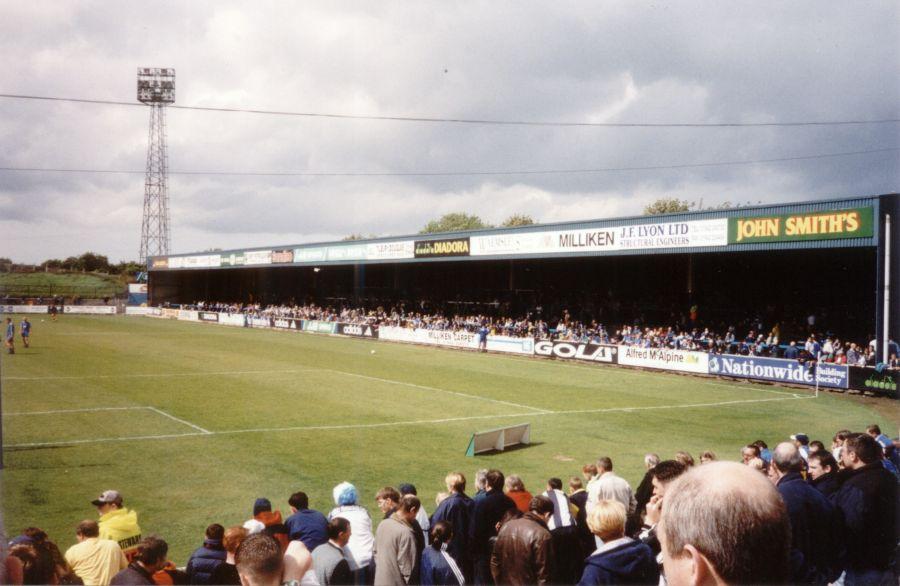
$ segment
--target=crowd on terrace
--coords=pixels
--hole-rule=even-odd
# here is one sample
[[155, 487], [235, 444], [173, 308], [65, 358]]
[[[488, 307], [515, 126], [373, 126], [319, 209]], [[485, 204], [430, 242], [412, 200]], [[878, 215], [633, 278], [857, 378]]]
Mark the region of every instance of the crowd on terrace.
[[[807, 360], [819, 356], [824, 362], [862, 366], [876, 366], [875, 340], [863, 343], [845, 341], [829, 333], [817, 333], [812, 324], [801, 339], [783, 340], [779, 323], [767, 328], [758, 320], [745, 332], [738, 332], [736, 326], [729, 326], [723, 331], [713, 331], [707, 327], [695, 327], [691, 324], [653, 327], [640, 324], [625, 324], [613, 329], [595, 321], [585, 322], [575, 319], [566, 311], [559, 317], [548, 321], [526, 317], [497, 317], [485, 315], [450, 315], [406, 310], [405, 306], [371, 309], [309, 305], [279, 305], [241, 304], [201, 301], [184, 308], [229, 313], [240, 313], [256, 317], [284, 317], [334, 322], [418, 328], [431, 330], [476, 332], [484, 326], [494, 335], [645, 347], [703, 351], [716, 353]], [[900, 368], [900, 345], [890, 340], [888, 368]]]
[[[283, 515], [266, 496], [257, 498], [241, 518], [215, 519], [197, 539], [198, 548], [186, 559], [170, 560], [165, 539], [148, 533], [119, 491], [107, 490], [91, 502], [98, 514], [76, 524], [76, 518], [88, 516], [88, 496], [83, 513], [73, 512], [73, 536], [54, 536], [66, 553], [41, 529], [29, 526], [7, 544], [0, 580], [3, 584], [227, 584], [262, 585], [403, 584], [700, 584], [898, 584], [898, 511], [897, 440], [888, 439], [875, 424], [861, 434], [842, 429], [833, 436], [830, 449], [800, 432], [771, 448], [761, 439], [740, 448], [741, 463], [719, 461], [713, 452], [702, 452], [698, 463], [684, 450], [665, 460], [650, 452], [644, 459], [645, 471], [636, 488], [616, 472], [611, 458], [603, 455], [566, 478], [529, 479], [495, 470], [477, 470], [472, 488], [463, 473], [454, 470], [443, 478], [446, 490], [426, 499], [409, 483], [386, 486], [373, 495], [363, 495], [346, 480], [332, 488], [333, 505], [320, 502], [316, 511], [305, 492], [297, 491], [285, 500], [291, 514]], [[170, 523], [182, 523], [182, 513], [173, 509]]]

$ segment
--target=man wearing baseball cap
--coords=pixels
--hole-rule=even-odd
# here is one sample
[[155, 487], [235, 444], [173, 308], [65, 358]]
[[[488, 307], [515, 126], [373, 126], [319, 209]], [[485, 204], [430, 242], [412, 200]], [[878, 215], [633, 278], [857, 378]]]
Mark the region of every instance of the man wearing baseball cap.
[[136, 511], [130, 510], [123, 506], [123, 500], [121, 494], [115, 490], [106, 490], [96, 499], [92, 501], [92, 505], [96, 507], [100, 515], [99, 522], [99, 538], [116, 541], [125, 554], [129, 561], [137, 554], [137, 547], [141, 540], [141, 530], [138, 524]]

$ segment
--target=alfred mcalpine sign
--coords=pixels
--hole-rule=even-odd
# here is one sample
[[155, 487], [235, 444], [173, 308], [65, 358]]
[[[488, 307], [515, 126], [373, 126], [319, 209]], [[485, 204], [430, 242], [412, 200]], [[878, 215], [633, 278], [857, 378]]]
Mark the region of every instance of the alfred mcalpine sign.
[[729, 218], [728, 244], [808, 240], [843, 239], [847, 238], [868, 237], [873, 236], [874, 213], [872, 207], [823, 211], [821, 212], [749, 217], [737, 217]]

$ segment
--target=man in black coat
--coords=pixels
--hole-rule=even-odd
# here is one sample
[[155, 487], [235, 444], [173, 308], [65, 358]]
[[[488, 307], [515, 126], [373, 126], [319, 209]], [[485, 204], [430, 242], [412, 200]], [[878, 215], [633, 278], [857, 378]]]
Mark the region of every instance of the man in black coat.
[[507, 511], [516, 509], [515, 503], [502, 492], [505, 478], [502, 472], [492, 469], [487, 472], [486, 479], [487, 484], [485, 496], [475, 501], [469, 536], [469, 543], [474, 565], [473, 583], [477, 585], [492, 584], [493, 580], [490, 567], [491, 554], [492, 550], [490, 540], [497, 535], [496, 527]]
[[[826, 584], [836, 581], [841, 572], [839, 561], [840, 548], [839, 519], [833, 506], [823, 494], [805, 482], [802, 477], [803, 459], [797, 446], [790, 442], [783, 442], [776, 447], [773, 456], [770, 476], [787, 507], [792, 533], [792, 549], [802, 554], [802, 560], [794, 569], [793, 580], [798, 583]], [[794, 559], [799, 562], [801, 558], [795, 554]]]
[[856, 584], [896, 584], [894, 553], [896, 549], [898, 532], [897, 509], [898, 488], [896, 478], [882, 466], [882, 447], [871, 437], [865, 434], [854, 434], [846, 439], [841, 455], [845, 469], [840, 476], [841, 487], [833, 497], [833, 501], [842, 514], [846, 537], [845, 586], [852, 586]]
[[437, 522], [443, 521], [450, 523], [452, 530], [452, 536], [447, 545], [447, 553], [452, 556], [468, 580], [472, 579], [472, 567], [469, 549], [469, 537], [474, 505], [474, 501], [465, 494], [466, 484], [466, 477], [460, 472], [450, 472], [444, 480], [450, 495], [440, 503], [430, 518], [430, 526], [434, 527]]
[[819, 450], [810, 454], [808, 462], [808, 477], [807, 482], [822, 493], [827, 499], [839, 489], [838, 478], [838, 465], [831, 453], [823, 450]]

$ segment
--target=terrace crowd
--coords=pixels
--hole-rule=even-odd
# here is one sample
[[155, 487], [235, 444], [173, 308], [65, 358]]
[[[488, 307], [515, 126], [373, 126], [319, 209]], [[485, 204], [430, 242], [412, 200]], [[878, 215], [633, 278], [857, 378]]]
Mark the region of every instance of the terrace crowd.
[[[411, 483], [386, 486], [367, 499], [348, 481], [333, 487], [333, 509], [316, 511], [302, 490], [286, 499], [291, 514], [283, 514], [265, 497], [256, 498], [245, 517], [227, 528], [216, 518], [197, 539], [199, 547], [180, 566], [168, 558], [168, 543], [159, 536], [145, 536], [136, 513], [117, 490], [107, 490], [91, 503], [100, 516], [73, 523], [75, 543], [64, 537], [65, 553], [39, 528], [29, 527], [9, 542], [0, 584], [240, 584], [249, 585], [412, 584], [781, 584], [897, 584], [898, 514], [897, 443], [872, 424], [863, 434], [842, 430], [833, 435], [830, 449], [800, 433], [770, 448], [761, 439], [740, 449], [742, 463], [718, 461], [712, 452], [701, 453], [698, 465], [686, 451], [664, 460], [654, 453], [645, 455], [646, 472], [636, 488], [615, 472], [612, 459], [604, 455], [565, 479], [551, 478], [528, 487], [520, 476], [493, 469], [477, 471], [472, 492], [463, 472], [449, 472], [444, 479], [446, 489], [435, 496], [433, 512]], [[366, 506], [371, 500], [377, 506], [376, 523]]]
[[[285, 317], [311, 320], [475, 333], [484, 326], [493, 335], [555, 339], [577, 342], [702, 351], [716, 353], [807, 360], [819, 357], [824, 362], [862, 366], [876, 366], [875, 339], [865, 343], [846, 341], [830, 333], [819, 333], [812, 330], [799, 339], [783, 340], [779, 324], [767, 328], [759, 321], [744, 332], [738, 332], [736, 326], [728, 326], [722, 331], [714, 331], [707, 327], [677, 326], [649, 326], [638, 324], [624, 324], [613, 329], [595, 321], [583, 322], [575, 319], [566, 311], [558, 318], [548, 321], [526, 317], [496, 317], [485, 315], [449, 315], [406, 310], [405, 306], [371, 309], [309, 305], [278, 305], [242, 304], [200, 301], [185, 308], [230, 313], [240, 313], [255, 317]], [[900, 346], [892, 339], [889, 344], [889, 360], [884, 365], [888, 368], [900, 368]]]

